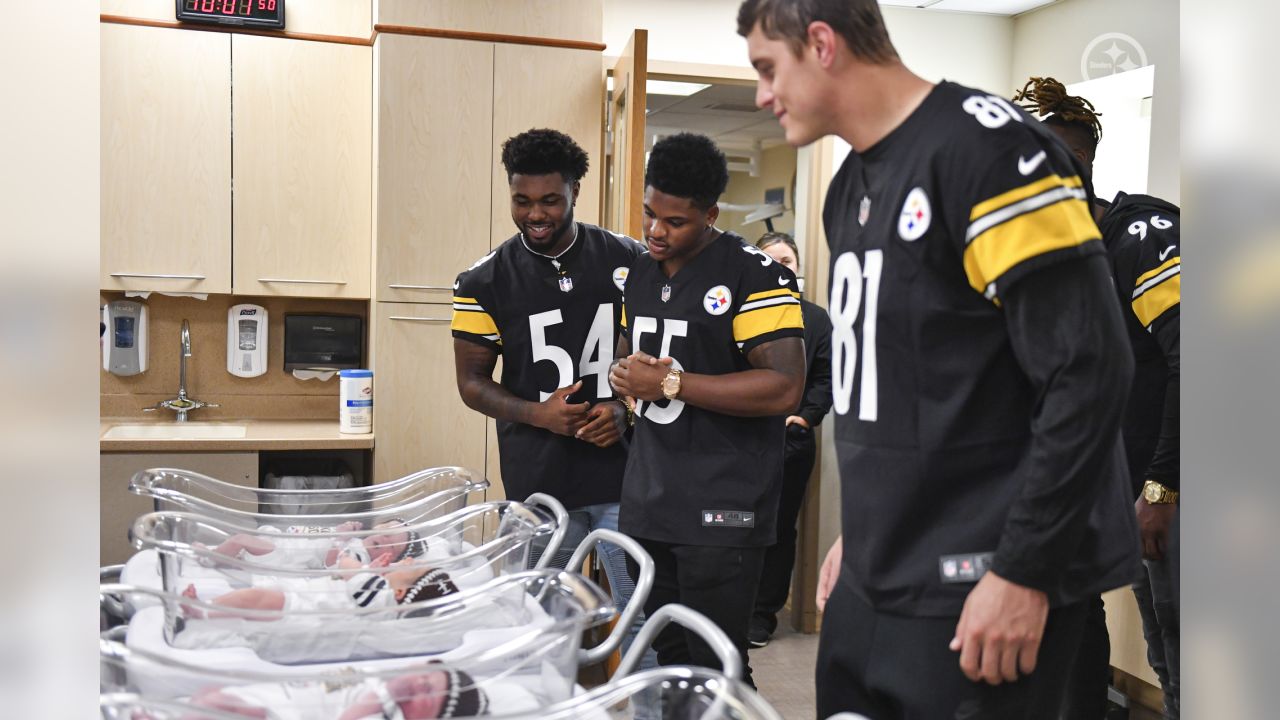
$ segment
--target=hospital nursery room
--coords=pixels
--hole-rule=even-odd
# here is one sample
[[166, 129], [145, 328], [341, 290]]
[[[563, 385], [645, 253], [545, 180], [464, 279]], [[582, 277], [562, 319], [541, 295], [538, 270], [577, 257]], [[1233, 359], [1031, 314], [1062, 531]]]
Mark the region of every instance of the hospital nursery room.
[[665, 720], [883, 720], [963, 717], [1098, 720], [1179, 718], [1179, 7], [1158, 0], [100, 0], [100, 255], [99, 320], [99, 710], [103, 720], [340, 720], [458, 718]]

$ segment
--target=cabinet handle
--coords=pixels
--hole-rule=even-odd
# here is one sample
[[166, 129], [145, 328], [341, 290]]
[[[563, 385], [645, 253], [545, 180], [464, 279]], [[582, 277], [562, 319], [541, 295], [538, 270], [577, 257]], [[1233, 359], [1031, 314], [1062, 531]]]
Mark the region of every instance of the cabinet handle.
[[417, 322], [425, 322], [429, 323], [433, 322], [444, 323], [450, 323], [452, 319], [448, 318], [422, 317], [406, 316], [389, 316], [390, 321], [391, 320]]
[[394, 289], [430, 290], [440, 290], [449, 291], [455, 289], [451, 286], [418, 285], [410, 284], [391, 284], [387, 287]]
[[259, 278], [257, 282], [266, 283], [281, 283], [304, 284], [319, 284], [342, 285], [346, 285], [347, 281], [335, 280], [294, 279], [270, 278]]
[[109, 275], [113, 277], [143, 278], [156, 279], [170, 279], [193, 280], [203, 280], [207, 277], [202, 275], [166, 274], [138, 273], [117, 272]]

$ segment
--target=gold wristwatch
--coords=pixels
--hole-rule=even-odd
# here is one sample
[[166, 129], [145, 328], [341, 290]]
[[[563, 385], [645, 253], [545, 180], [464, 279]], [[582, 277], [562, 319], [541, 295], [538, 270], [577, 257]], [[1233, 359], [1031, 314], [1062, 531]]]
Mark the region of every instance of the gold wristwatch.
[[1142, 495], [1146, 502], [1150, 504], [1177, 504], [1179, 493], [1166, 487], [1157, 481], [1152, 480], [1148, 480], [1143, 484]]
[[669, 400], [675, 400], [681, 389], [681, 377], [682, 371], [677, 369], [671, 369], [662, 381], [662, 389], [664, 397]]

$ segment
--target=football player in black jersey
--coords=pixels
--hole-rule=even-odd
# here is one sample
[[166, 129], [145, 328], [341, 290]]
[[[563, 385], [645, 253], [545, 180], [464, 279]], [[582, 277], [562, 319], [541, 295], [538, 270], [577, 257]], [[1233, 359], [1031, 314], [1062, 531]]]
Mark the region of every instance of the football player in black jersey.
[[[650, 253], [633, 262], [627, 284], [623, 334], [610, 378], [619, 395], [635, 399], [635, 434], [623, 484], [620, 528], [641, 543], [655, 560], [656, 575], [645, 613], [677, 601], [706, 615], [724, 630], [741, 654], [746, 682], [751, 682], [747, 636], [764, 554], [774, 538], [783, 467], [784, 416], [799, 405], [805, 377], [802, 317], [794, 273], [734, 234], [717, 229], [718, 199], [729, 179], [725, 157], [709, 138], [681, 133], [655, 142], [645, 171], [644, 232]], [[718, 665], [710, 647], [680, 629], [669, 626], [654, 643], [660, 664]]]
[[1139, 570], [1138, 543], [1118, 429], [1133, 367], [1104, 252], [1077, 161], [1048, 130], [1004, 98], [949, 82], [931, 83], [910, 72], [894, 49], [875, 0], [746, 0], [737, 20], [759, 79], [756, 102], [778, 116], [788, 142], [798, 147], [833, 133], [853, 147], [829, 188], [823, 216], [832, 258], [831, 297], [834, 430], [842, 490], [842, 539], [832, 547], [820, 573], [819, 602], [825, 606], [816, 677], [819, 716], [849, 709], [876, 718], [1050, 718], [1059, 708], [1090, 596], [1129, 583]]
[[[1146, 571], [1133, 586], [1149, 648], [1147, 656], [1161, 683], [1164, 694], [1164, 715], [1175, 720], [1179, 717], [1180, 692], [1179, 653], [1179, 601], [1171, 582], [1171, 568], [1176, 567], [1180, 442], [1180, 212], [1177, 206], [1155, 197], [1120, 192], [1110, 203], [1098, 199], [1092, 207], [1107, 249], [1134, 356], [1135, 375], [1122, 427]], [[1014, 100], [1040, 116], [1085, 166], [1090, 175], [1103, 128], [1098, 113], [1087, 99], [1069, 95], [1064, 85], [1053, 78], [1031, 78]], [[1091, 600], [1091, 619], [1077, 662], [1072, 694], [1065, 709], [1065, 720], [1102, 716], [1110, 673], [1108, 636], [1101, 599]]]
[[[536, 128], [506, 140], [501, 157], [509, 182], [512, 216], [518, 232], [457, 277], [452, 328], [458, 390], [466, 405], [496, 419], [502, 479], [508, 496], [520, 500], [537, 491], [555, 496], [570, 512], [570, 527], [554, 565], [562, 567], [583, 537], [596, 526], [617, 530], [618, 505], [627, 453], [624, 437], [627, 409], [615, 399], [607, 377], [619, 333], [623, 288], [630, 264], [645, 251], [637, 241], [573, 219], [573, 210], [588, 163], [587, 155], [569, 136], [554, 130]], [[620, 611], [629, 598], [633, 586], [620, 548], [602, 543], [606, 573]], [[501, 382], [494, 382], [493, 374], [499, 355], [503, 358]]]

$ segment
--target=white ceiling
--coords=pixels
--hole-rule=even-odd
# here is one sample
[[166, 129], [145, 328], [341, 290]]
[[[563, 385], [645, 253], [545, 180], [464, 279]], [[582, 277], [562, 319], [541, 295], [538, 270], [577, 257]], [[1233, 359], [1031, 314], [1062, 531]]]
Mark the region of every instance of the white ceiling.
[[879, 0], [879, 4], [887, 6], [918, 8], [958, 12], [964, 12], [1011, 16], [1051, 4], [1058, 0]]
[[[653, 94], [647, 96], [647, 124], [650, 130], [677, 131], [683, 130], [706, 134], [723, 147], [749, 147], [758, 141], [764, 149], [783, 143], [783, 132], [770, 111], [754, 109], [755, 86], [713, 85], [688, 96]], [[1011, 16], [1054, 3], [1059, 0], [879, 0], [881, 5], [917, 8], [933, 11], [967, 12]]]
[[712, 85], [687, 97], [651, 94], [647, 95], [647, 111], [646, 124], [651, 131], [655, 129], [692, 131], [704, 134], [723, 146], [749, 146], [759, 140], [764, 148], [783, 143], [783, 131], [771, 111], [756, 109], [754, 104], [755, 86]]

